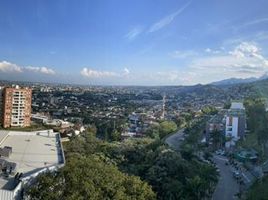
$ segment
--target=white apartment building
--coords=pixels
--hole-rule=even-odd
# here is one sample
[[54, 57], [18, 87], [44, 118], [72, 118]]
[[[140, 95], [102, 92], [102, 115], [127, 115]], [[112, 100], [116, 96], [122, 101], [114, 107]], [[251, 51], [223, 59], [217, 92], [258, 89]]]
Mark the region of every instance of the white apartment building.
[[235, 140], [237, 140], [244, 136], [246, 124], [245, 113], [245, 109], [243, 103], [235, 102], [233, 102], [230, 109], [227, 114], [226, 119], [226, 126], [225, 133], [226, 137], [232, 138]]

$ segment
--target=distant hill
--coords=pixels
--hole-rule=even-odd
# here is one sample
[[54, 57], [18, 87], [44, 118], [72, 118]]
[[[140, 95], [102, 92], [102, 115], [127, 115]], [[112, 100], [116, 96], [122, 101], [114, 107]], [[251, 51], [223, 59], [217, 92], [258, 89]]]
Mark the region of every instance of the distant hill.
[[210, 85], [220, 86], [231, 85], [239, 84], [244, 83], [251, 83], [256, 81], [263, 80], [268, 78], [268, 73], [265, 73], [264, 75], [258, 78], [254, 77], [246, 78], [245, 79], [239, 78], [232, 78], [219, 81], [210, 83]]
[[263, 97], [268, 98], [268, 78], [265, 79], [264, 79], [254, 82], [250, 83], [250, 84], [256, 92], [257, 92]]
[[251, 77], [253, 78], [248, 78], [244, 79], [240, 78], [232, 78], [219, 81], [210, 83], [210, 85], [220, 86], [227, 85], [231, 85], [243, 83], [250, 83], [258, 80], [258, 78], [257, 78]]

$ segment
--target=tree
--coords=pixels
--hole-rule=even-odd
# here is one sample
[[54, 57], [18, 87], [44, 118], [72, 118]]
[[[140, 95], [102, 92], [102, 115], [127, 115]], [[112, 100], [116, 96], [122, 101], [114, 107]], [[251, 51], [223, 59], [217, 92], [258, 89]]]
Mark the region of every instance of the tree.
[[147, 134], [145, 135], [151, 138], [158, 139], [160, 138], [159, 133], [160, 135], [160, 126], [158, 125], [152, 125], [146, 130], [145, 134]]
[[251, 134], [255, 134], [257, 139], [258, 145], [261, 146], [261, 150], [262, 156], [264, 156], [265, 150], [265, 146], [268, 140], [268, 125], [267, 123], [268, 119], [265, 106], [265, 103], [264, 99], [260, 98], [255, 98], [257, 99], [247, 99], [245, 102], [246, 110], [248, 118], [247, 123], [249, 128], [251, 132]]
[[210, 134], [212, 139], [213, 139], [213, 143], [214, 149], [216, 149], [221, 148], [224, 143], [225, 138], [223, 133], [220, 131], [214, 130], [216, 131], [214, 131]]
[[177, 126], [175, 122], [171, 121], [164, 121], [160, 123], [160, 138], [162, 138], [171, 133], [176, 131], [177, 130]]
[[180, 116], [176, 116], [174, 120], [177, 126], [179, 127], [183, 125], [184, 123], [185, 125], [185, 121], [186, 122], [184, 117]]
[[119, 141], [121, 138], [121, 133], [115, 129], [111, 134], [111, 139], [114, 141]]
[[138, 199], [145, 200], [152, 200], [156, 197], [150, 186], [145, 182], [141, 181], [138, 177], [125, 175], [117, 169], [114, 165], [108, 164], [100, 160], [98, 156], [91, 156], [87, 157], [75, 156], [68, 159], [65, 167], [56, 175], [49, 174], [39, 176], [36, 183], [25, 193], [32, 199], [40, 200], [47, 199], [54, 200], [58, 199], [71, 200], [80, 199], [82, 200], [87, 199], [92, 200], [107, 199], [111, 199], [126, 200], [124, 199], [134, 200]]
[[209, 106], [205, 106], [204, 109], [203, 107], [201, 111], [205, 114], [212, 115], [214, 115], [218, 113], [218, 111], [215, 107]]
[[34, 183], [34, 186], [32, 187], [27, 191], [26, 196], [28, 196], [32, 198], [30, 199], [37, 200], [45, 200], [49, 199], [50, 200], [54, 200], [61, 199], [63, 194], [63, 192], [62, 188], [64, 184], [58, 174], [48, 173], [44, 174], [41, 174]]

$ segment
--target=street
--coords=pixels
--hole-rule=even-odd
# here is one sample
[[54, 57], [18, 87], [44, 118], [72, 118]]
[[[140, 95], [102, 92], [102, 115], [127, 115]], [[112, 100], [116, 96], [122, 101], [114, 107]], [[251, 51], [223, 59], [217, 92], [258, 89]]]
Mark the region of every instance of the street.
[[182, 129], [178, 130], [175, 134], [173, 134], [166, 138], [165, 143], [166, 143], [172, 148], [176, 150], [179, 150], [181, 142], [183, 141], [184, 137], [184, 129]]
[[[239, 185], [236, 180], [233, 176], [232, 172], [232, 168], [230, 165], [226, 165], [227, 158], [223, 156], [215, 155], [214, 154], [213, 159], [220, 171], [220, 174], [219, 181], [213, 194], [212, 199], [215, 200], [227, 200], [238, 199], [234, 196], [239, 192]], [[180, 129], [180, 130], [166, 138], [165, 141], [170, 147], [178, 151], [180, 147], [180, 145], [184, 139], [184, 129]]]
[[220, 171], [220, 175], [218, 184], [217, 184], [216, 188], [212, 197], [213, 200], [229, 200], [236, 199], [235, 194], [237, 194], [239, 191], [239, 185], [233, 176], [231, 169], [232, 171], [232, 169], [230, 165], [225, 165], [225, 164], [227, 160], [226, 158], [222, 156], [214, 155], [213, 158]]

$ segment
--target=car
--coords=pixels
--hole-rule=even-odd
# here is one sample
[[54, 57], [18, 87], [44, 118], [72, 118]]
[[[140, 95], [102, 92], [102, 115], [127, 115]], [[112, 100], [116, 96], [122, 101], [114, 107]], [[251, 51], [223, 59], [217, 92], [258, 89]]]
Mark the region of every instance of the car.
[[237, 179], [239, 179], [241, 174], [240, 173], [240, 172], [236, 170], [234, 171], [233, 172], [233, 177]]
[[225, 151], [221, 149], [217, 150], [215, 153], [218, 155], [225, 155]]
[[204, 160], [205, 163], [210, 164], [212, 163], [208, 160]]

